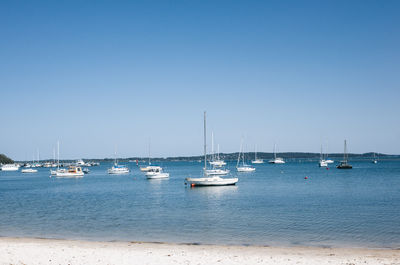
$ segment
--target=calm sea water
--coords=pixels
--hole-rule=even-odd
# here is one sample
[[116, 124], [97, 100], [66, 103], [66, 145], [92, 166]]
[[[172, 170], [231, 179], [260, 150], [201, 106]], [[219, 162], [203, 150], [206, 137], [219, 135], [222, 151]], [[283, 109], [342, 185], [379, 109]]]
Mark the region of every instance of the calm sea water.
[[[157, 241], [186, 243], [247, 244], [288, 246], [295, 245], [322, 246], [387, 247], [395, 248], [400, 247], [400, 161], [380, 161], [377, 165], [369, 162], [353, 162], [353, 170], [324, 169], [317, 166], [317, 162], [289, 162], [283, 165], [259, 164], [255, 173], [233, 174], [239, 176], [238, 186], [189, 188], [184, 185], [184, 177], [200, 175], [202, 164], [197, 162], [170, 162], [161, 164], [170, 175], [170, 180], [147, 180], [133, 163], [129, 164], [133, 171], [128, 175], [114, 176], [105, 173], [110, 164], [90, 168], [92, 172], [81, 179], [65, 179], [49, 178], [49, 170], [43, 168], [36, 174], [23, 174], [19, 172], [0, 172], [0, 236], [40, 237], [97, 240]], [[227, 166], [234, 172], [235, 162]]]

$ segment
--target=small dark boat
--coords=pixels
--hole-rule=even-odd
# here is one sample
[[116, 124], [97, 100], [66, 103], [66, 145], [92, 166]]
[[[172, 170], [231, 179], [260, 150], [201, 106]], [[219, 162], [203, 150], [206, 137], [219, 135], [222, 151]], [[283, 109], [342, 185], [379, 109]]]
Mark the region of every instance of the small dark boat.
[[339, 165], [337, 165], [338, 170], [339, 169], [352, 169], [352, 166], [349, 164], [348, 163], [347, 147], [347, 143], [345, 139], [344, 144], [344, 158], [342, 162], [341, 160]]
[[91, 171], [87, 168], [83, 168], [82, 171], [86, 174], [87, 174]]
[[348, 161], [341, 161], [339, 165], [337, 165], [337, 168], [340, 169], [352, 169], [352, 166], [351, 165], [346, 162]]

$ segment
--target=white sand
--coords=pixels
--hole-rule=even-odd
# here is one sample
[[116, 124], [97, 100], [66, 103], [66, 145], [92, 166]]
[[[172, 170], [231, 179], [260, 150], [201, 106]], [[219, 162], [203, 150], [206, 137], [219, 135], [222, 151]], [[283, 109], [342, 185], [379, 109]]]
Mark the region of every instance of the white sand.
[[319, 264], [400, 264], [400, 250], [389, 250], [338, 248], [293, 247], [287, 248], [276, 247], [238, 246], [192, 245], [145, 243], [113, 242], [99, 242], [64, 240], [20, 238], [0, 238], [0, 264], [111, 264], [155, 264], [159, 265], [176, 264], [275, 264]]

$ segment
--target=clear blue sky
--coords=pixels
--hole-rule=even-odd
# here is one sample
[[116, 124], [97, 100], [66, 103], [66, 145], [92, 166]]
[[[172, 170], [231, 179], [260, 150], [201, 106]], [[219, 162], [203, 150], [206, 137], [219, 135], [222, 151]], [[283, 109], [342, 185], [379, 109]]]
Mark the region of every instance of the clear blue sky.
[[1, 116], [0, 151], [16, 159], [31, 159], [38, 148], [42, 158], [51, 157], [56, 141], [61, 140], [61, 158], [112, 157], [116, 144], [119, 156], [146, 156], [150, 137], [153, 156], [197, 155], [202, 153], [202, 112], [207, 109], [209, 134], [213, 131], [223, 153], [238, 151], [242, 134], [246, 136], [247, 151], [253, 151], [256, 143], [260, 151], [272, 151], [273, 143], [277, 143], [280, 151], [304, 151], [319, 152], [320, 143], [328, 143], [328, 152], [342, 152], [344, 138], [348, 140], [350, 152], [367, 152], [372, 151], [400, 154], [400, 1], [0, 1], [0, 66]]

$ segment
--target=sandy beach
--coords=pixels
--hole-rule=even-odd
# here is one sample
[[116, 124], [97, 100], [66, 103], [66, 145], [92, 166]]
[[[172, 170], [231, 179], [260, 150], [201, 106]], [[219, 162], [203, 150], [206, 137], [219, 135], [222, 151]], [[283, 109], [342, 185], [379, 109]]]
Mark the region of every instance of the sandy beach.
[[121, 242], [101, 242], [66, 240], [22, 238], [0, 238], [0, 264], [348, 264], [400, 264], [400, 250], [379, 249], [343, 248], [288, 247], [232, 246], [175, 244], [163, 243]]

